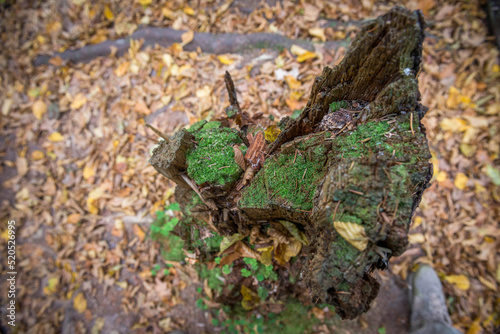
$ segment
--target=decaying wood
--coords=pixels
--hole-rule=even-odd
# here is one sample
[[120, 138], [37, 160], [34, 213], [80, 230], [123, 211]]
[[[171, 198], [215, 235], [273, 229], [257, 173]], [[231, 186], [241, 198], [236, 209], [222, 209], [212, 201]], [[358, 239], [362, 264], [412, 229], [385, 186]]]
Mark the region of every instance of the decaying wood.
[[[376, 269], [385, 269], [389, 258], [403, 253], [408, 243], [407, 235], [412, 216], [432, 175], [429, 150], [421, 120], [427, 109], [419, 104], [417, 77], [420, 68], [424, 25], [421, 13], [396, 7], [385, 15], [365, 25], [353, 42], [343, 61], [334, 68], [326, 67], [314, 83], [308, 105], [296, 120], [286, 118], [280, 123], [284, 130], [267, 149], [262, 131], [251, 134], [248, 120], [241, 116], [237, 122], [241, 139], [247, 137], [250, 144], [245, 155], [247, 170], [229, 189], [210, 185], [196, 185], [186, 182], [186, 152], [196, 147], [191, 134], [183, 130], [172, 137], [170, 144], [162, 143], [154, 152], [151, 162], [158, 171], [178, 184], [176, 196], [193, 229], [193, 221], [207, 221], [222, 236], [233, 238], [236, 243], [224, 253], [231, 253], [221, 260], [221, 264], [241, 261], [242, 252], [265, 263], [274, 263], [278, 267], [288, 266], [288, 260], [302, 251], [289, 270], [300, 272], [312, 302], [332, 304], [342, 318], [353, 319], [369, 309], [371, 301], [378, 295], [379, 283], [369, 274]], [[202, 186], [205, 192], [195, 189], [207, 209], [201, 216], [186, 209], [196, 195], [190, 188]], [[226, 82], [233, 115], [242, 116], [231, 77], [226, 73]], [[284, 290], [302, 294], [302, 284], [293, 285], [285, 278], [278, 283]], [[250, 254], [248, 242], [268, 251]], [[241, 152], [234, 148], [234, 159], [241, 168]], [[336, 102], [348, 105], [345, 109], [331, 109]], [[216, 206], [211, 208], [206, 202], [207, 198], [213, 199]], [[211, 254], [203, 254], [203, 258], [209, 259]], [[242, 239], [249, 235], [249, 242]]]

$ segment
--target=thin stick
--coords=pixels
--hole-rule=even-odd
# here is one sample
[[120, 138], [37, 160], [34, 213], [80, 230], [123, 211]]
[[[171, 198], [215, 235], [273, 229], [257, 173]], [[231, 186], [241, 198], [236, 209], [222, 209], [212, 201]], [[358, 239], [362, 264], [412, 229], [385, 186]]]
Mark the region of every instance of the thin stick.
[[339, 207], [340, 201], [338, 201], [334, 210], [334, 212], [332, 218], [332, 222], [336, 221], [335, 220], [336, 215], [338, 207]]
[[160, 131], [149, 124], [146, 124], [147, 128], [148, 127], [159, 136], [164, 139], [167, 143], [170, 141], [168, 137], [161, 132]]
[[412, 134], [412, 135], [416, 134], [414, 133], [413, 124], [413, 111], [410, 115], [410, 126]]
[[302, 177], [302, 181], [303, 180], [307, 171], [307, 168], [306, 168]]
[[293, 163], [295, 163], [297, 155], [298, 150], [296, 149], [294, 158]]
[[222, 166], [224, 167], [220, 167], [219, 170], [227, 168], [230, 168], [232, 166]]
[[351, 192], [352, 192], [352, 193], [360, 195], [364, 195], [364, 193], [362, 192], [357, 191], [350, 189], [347, 190]]

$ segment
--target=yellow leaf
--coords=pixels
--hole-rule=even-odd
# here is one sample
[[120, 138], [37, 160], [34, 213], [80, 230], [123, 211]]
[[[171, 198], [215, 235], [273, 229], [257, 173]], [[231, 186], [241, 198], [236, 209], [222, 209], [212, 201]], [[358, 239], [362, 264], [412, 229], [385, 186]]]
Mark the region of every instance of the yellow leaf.
[[418, 216], [415, 216], [412, 226], [412, 229], [414, 229], [421, 225], [423, 220], [422, 217]]
[[188, 15], [193, 16], [195, 15], [195, 13], [194, 9], [188, 6], [187, 6], [183, 8], [183, 12]]
[[237, 242], [245, 238], [245, 236], [241, 234], [237, 233], [234, 234], [228, 237], [224, 237], [221, 242], [220, 246], [220, 250], [219, 255], [221, 254], [228, 248]]
[[265, 131], [265, 140], [271, 143], [275, 141], [280, 133], [281, 131], [278, 126], [274, 125], [270, 125]]
[[436, 180], [439, 182], [445, 182], [443, 181], [447, 180], [448, 176], [446, 172], [444, 171], [439, 171], [439, 172], [436, 176]]
[[[260, 258], [260, 262], [265, 265], [268, 266], [272, 265], [272, 254], [273, 246], [269, 246], [271, 247], [267, 247], [264, 251], [263, 250]], [[261, 251], [259, 248], [258, 251]]]
[[37, 100], [37, 101], [33, 103], [32, 108], [33, 113], [36, 119], [41, 120], [42, 116], [47, 112], [47, 108], [46, 104], [42, 101], [41, 100]]
[[500, 262], [497, 266], [496, 275], [495, 273], [495, 278], [498, 283], [500, 283]]
[[119, 78], [120, 77], [126, 74], [130, 66], [130, 62], [128, 61], [124, 61], [126, 62], [121, 63], [115, 71], [115, 76], [116, 74]]
[[145, 237], [145, 233], [142, 228], [138, 225], [133, 225], [132, 227], [134, 234], [138, 237], [141, 242], [144, 241]]
[[196, 96], [199, 98], [204, 98], [210, 96], [210, 95], [212, 91], [211, 87], [207, 85], [204, 86], [196, 91]]
[[308, 31], [310, 35], [316, 37], [320, 38], [321, 41], [325, 42], [326, 40], [325, 32], [325, 28], [316, 27], [314, 28], [310, 28]]
[[75, 297], [73, 301], [73, 305], [76, 311], [80, 313], [83, 313], [87, 308], [87, 302], [83, 294], [83, 293], [79, 292]]
[[162, 9], [162, 13], [165, 18], [172, 20], [176, 18], [176, 17], [173, 11], [166, 7], [165, 7], [163, 8]]
[[149, 6], [152, 2], [152, 0], [138, 0], [139, 3], [143, 6]]
[[100, 188], [96, 188], [90, 192], [87, 198], [86, 204], [87, 204], [88, 211], [92, 214], [96, 214], [100, 211], [99, 210], [95, 205], [95, 201], [102, 197], [103, 193], [104, 195], [104, 191], [103, 189], [99, 187]]
[[347, 222], [335, 221], [334, 226], [337, 232], [347, 241], [356, 248], [361, 251], [365, 250], [367, 246], [369, 238], [366, 235], [364, 227], [360, 225], [355, 223]]
[[49, 34], [57, 32], [62, 29], [62, 25], [61, 22], [57, 21], [54, 21], [54, 22], [47, 24], [46, 29]]
[[291, 89], [299, 89], [301, 86], [301, 82], [295, 78], [291, 75], [286, 75], [285, 78], [285, 80], [288, 85]]
[[460, 274], [462, 275], [453, 275], [445, 276], [445, 280], [450, 283], [456, 285], [458, 289], [465, 291], [467, 291], [470, 287], [470, 282], [467, 276]]
[[83, 170], [83, 177], [86, 181], [87, 180], [92, 177], [95, 176], [95, 170], [93, 166], [91, 165], [86, 165]]
[[284, 244], [285, 249], [284, 254], [284, 258], [287, 263], [292, 257], [293, 257], [297, 256], [300, 252], [302, 247], [302, 243], [298, 240], [294, 238], [292, 238], [289, 242], [288, 244]]
[[451, 86], [449, 90], [449, 95], [447, 100], [446, 103], [447, 108], [452, 109], [453, 109], [457, 108], [460, 102], [459, 100], [460, 96], [460, 93], [456, 87], [452, 86]]
[[80, 109], [87, 101], [87, 99], [85, 95], [81, 93], [78, 93], [74, 98], [71, 104], [70, 103], [70, 108], [76, 110]]
[[291, 46], [290, 50], [292, 54], [296, 56], [300, 56], [309, 51], [299, 46], [294, 44], [294, 45]]
[[243, 298], [241, 303], [244, 309], [246, 310], [250, 310], [252, 309], [260, 303], [260, 298], [257, 293], [256, 293], [249, 288], [244, 285], [242, 285], [240, 291]]
[[465, 156], [469, 158], [472, 158], [476, 152], [477, 150], [477, 146], [475, 145], [470, 145], [462, 142], [460, 145], [460, 152]]
[[279, 222], [283, 225], [292, 236], [298, 240], [304, 245], [308, 245], [309, 243], [304, 233], [305, 232], [300, 231], [294, 223], [288, 221], [280, 220]]
[[465, 188], [468, 181], [468, 177], [463, 173], [458, 173], [454, 181], [454, 183], [455, 187], [461, 190], [462, 190]]
[[303, 62], [309, 59], [316, 58], [318, 57], [317, 54], [311, 51], [307, 51], [307, 52], [297, 57], [297, 61], [299, 62]]
[[467, 334], [478, 334], [482, 332], [482, 328], [480, 324], [480, 318], [478, 318], [472, 322], [468, 330], [467, 329]]
[[467, 123], [465, 120], [458, 118], [446, 118], [442, 120], [440, 124], [441, 130], [448, 131], [450, 131], [454, 133], [466, 131], [468, 128]]
[[6, 243], [9, 239], [10, 241], [9, 234], [9, 229], [7, 228], [1, 233], [0, 237], [6, 241]]
[[234, 59], [232, 59], [225, 55], [221, 55], [217, 56], [217, 57], [222, 64], [227, 65], [231, 65], [234, 61]]
[[415, 234], [410, 234], [408, 235], [409, 243], [412, 244], [420, 244], [425, 242], [425, 237], [423, 234], [419, 233]]
[[183, 46], [187, 45], [188, 44], [193, 40], [194, 36], [194, 32], [191, 30], [189, 30], [181, 35], [182, 45]]
[[108, 5], [105, 5], [104, 11], [104, 15], [107, 20], [112, 21], [114, 20], [114, 15], [112, 11], [111, 10]]
[[481, 276], [478, 276], [479, 281], [485, 286], [492, 290], [496, 292], [497, 291], [497, 287], [495, 283], [490, 281], [485, 278]]
[[59, 278], [57, 277], [51, 277], [53, 278], [49, 278], [48, 283], [46, 287], [44, 287], [43, 292], [46, 295], [52, 295], [55, 291], [56, 293], [59, 283]]
[[36, 161], [39, 160], [43, 159], [45, 156], [45, 155], [42, 151], [38, 150], [36, 150], [31, 153], [31, 159]]
[[60, 142], [64, 140], [64, 137], [58, 132], [53, 132], [53, 133], [49, 135], [48, 140], [52, 142]]
[[500, 71], [500, 66], [496, 64], [492, 66], [492, 72], [495, 73], [499, 73]]

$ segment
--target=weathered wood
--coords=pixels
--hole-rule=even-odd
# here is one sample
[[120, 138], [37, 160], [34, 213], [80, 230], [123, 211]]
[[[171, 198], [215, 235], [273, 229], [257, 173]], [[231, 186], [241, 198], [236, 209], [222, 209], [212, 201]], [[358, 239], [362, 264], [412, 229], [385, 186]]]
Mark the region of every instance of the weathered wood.
[[[233, 241], [224, 253], [219, 265], [231, 263], [244, 267], [240, 257], [256, 258], [266, 265], [273, 264], [281, 279], [277, 283], [273, 298], [283, 298], [287, 293], [302, 294], [305, 283], [313, 303], [333, 304], [340, 317], [351, 319], [368, 310], [379, 289], [379, 283], [369, 274], [376, 269], [385, 269], [391, 256], [397, 256], [404, 252], [408, 242], [407, 235], [411, 219], [432, 174], [429, 149], [421, 120], [427, 109], [418, 103], [419, 97], [417, 77], [420, 67], [424, 25], [421, 13], [396, 7], [382, 17], [367, 24], [354, 40], [344, 60], [335, 68], [326, 67], [315, 81], [308, 104], [297, 120], [285, 119], [280, 124], [284, 129], [263, 155], [264, 145], [246, 147], [244, 139], [252, 128], [244, 118], [238, 119], [239, 130], [230, 129], [222, 122], [198, 123], [190, 129], [191, 137], [183, 130], [170, 144], [155, 151], [151, 160], [157, 170], [180, 184], [176, 196], [186, 217], [183, 233], [188, 236], [201, 229], [208, 229], [213, 233]], [[258, 160], [258, 171], [250, 181], [243, 175], [243, 168], [234, 161], [235, 148], [250, 151], [245, 155], [248, 163]], [[237, 115], [242, 115], [231, 78], [225, 74], [231, 104]], [[196, 254], [206, 262], [216, 255], [198, 247]], [[301, 272], [300, 284], [289, 283], [289, 272]], [[204, 205], [186, 185], [186, 177], [197, 183], [194, 187]], [[238, 270], [230, 275], [239, 288], [244, 279]], [[234, 300], [234, 294], [229, 298], [219, 297], [220, 303]], [[295, 256], [299, 259], [291, 265], [288, 260]], [[206, 199], [210, 199], [213, 205], [207, 205]], [[187, 160], [176, 154], [189, 156]]]

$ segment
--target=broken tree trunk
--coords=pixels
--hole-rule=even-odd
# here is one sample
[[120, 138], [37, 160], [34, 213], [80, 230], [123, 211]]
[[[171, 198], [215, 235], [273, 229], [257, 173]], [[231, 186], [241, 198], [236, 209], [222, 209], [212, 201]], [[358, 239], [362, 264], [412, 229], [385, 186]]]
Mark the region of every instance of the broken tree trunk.
[[[386, 269], [389, 258], [402, 254], [408, 243], [409, 224], [432, 175], [428, 145], [421, 120], [427, 110], [419, 102], [417, 78], [420, 69], [424, 22], [421, 13], [396, 7], [385, 15], [365, 25], [356, 37], [342, 62], [334, 68], [326, 67], [314, 83], [308, 104], [297, 119], [284, 118], [277, 126], [282, 130], [275, 141], [270, 134], [278, 128], [271, 126], [264, 132], [239, 108], [232, 79], [226, 75], [231, 105], [226, 111], [228, 117], [214, 122], [201, 121], [173, 136], [172, 140], [160, 144], [150, 161], [159, 172], [177, 183], [176, 196], [185, 217], [176, 232], [186, 241], [187, 249], [202, 262], [211, 263], [216, 256], [222, 256], [217, 266], [231, 265], [233, 269], [225, 278], [228, 283], [216, 301], [226, 303], [241, 302], [244, 308], [265, 307], [291, 296], [301, 296], [308, 289], [311, 302], [331, 304], [342, 318], [352, 319], [367, 311], [379, 288], [379, 284], [370, 274], [376, 269]], [[268, 289], [269, 300], [262, 300], [254, 291], [256, 285]], [[251, 264], [241, 258], [259, 259], [259, 264]]]

